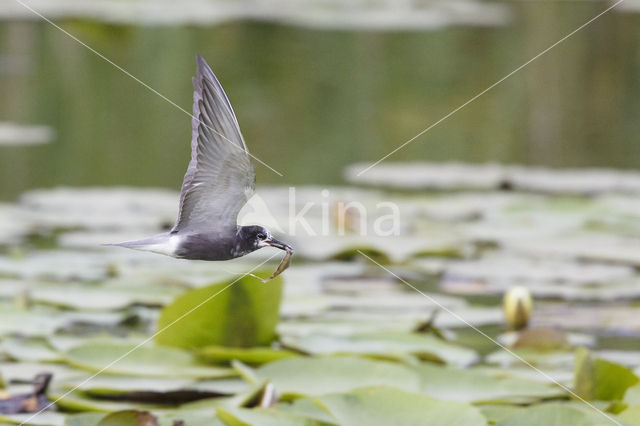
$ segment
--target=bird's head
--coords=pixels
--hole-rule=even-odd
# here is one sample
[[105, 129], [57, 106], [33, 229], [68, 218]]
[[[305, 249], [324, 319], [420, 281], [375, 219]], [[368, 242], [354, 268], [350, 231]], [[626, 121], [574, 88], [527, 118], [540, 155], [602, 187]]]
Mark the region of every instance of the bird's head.
[[241, 231], [243, 235], [244, 240], [249, 242], [249, 243], [255, 251], [260, 248], [270, 246], [278, 248], [282, 250], [290, 251], [293, 249], [288, 245], [275, 239], [267, 229], [261, 226], [255, 225], [251, 226], [243, 226]]

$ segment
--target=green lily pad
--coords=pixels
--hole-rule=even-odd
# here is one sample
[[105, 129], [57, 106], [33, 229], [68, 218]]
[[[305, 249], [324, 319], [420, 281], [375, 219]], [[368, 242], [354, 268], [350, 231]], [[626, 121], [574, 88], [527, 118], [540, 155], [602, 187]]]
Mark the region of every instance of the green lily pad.
[[529, 403], [548, 398], [561, 397], [565, 394], [560, 387], [539, 381], [508, 376], [506, 372], [501, 376], [473, 370], [456, 370], [442, 366], [425, 364], [413, 367], [420, 373], [422, 380], [422, 393], [438, 399], [464, 402], [485, 403]]
[[358, 389], [348, 393], [325, 395], [317, 399], [319, 405], [328, 410], [341, 426], [386, 426], [390, 425], [405, 426], [436, 425], [461, 426], [486, 425], [486, 419], [476, 407], [463, 403], [436, 400], [426, 396], [386, 386], [377, 386]]
[[578, 408], [578, 407], [565, 404], [555, 403], [549, 403], [530, 407], [519, 411], [499, 422], [497, 426], [537, 426], [541, 425], [550, 426], [569, 426], [567, 425], [582, 426], [611, 425], [620, 424], [618, 420], [613, 416], [586, 406]]
[[625, 421], [628, 425], [632, 426], [636, 426], [640, 425], [640, 404], [634, 405], [627, 408], [617, 416], [622, 420]]
[[21, 425], [24, 423], [28, 425], [39, 426], [63, 426], [65, 421], [65, 415], [60, 413], [52, 412], [43, 412], [35, 416], [34, 413], [10, 414], [12, 415], [0, 414], [0, 424], [12, 424]]
[[235, 375], [233, 370], [228, 368], [211, 367], [198, 365], [193, 355], [188, 352], [175, 348], [148, 346], [137, 347], [129, 344], [102, 342], [93, 342], [75, 347], [66, 352], [66, 358], [70, 364], [92, 371], [100, 371], [104, 369], [104, 373], [140, 376], [213, 378], [231, 376]]
[[199, 350], [198, 354], [201, 359], [205, 361], [215, 363], [228, 362], [235, 360], [250, 364], [261, 364], [282, 359], [300, 356], [295, 352], [283, 349], [275, 349], [267, 347], [245, 348], [238, 348], [219, 346], [208, 346]]
[[62, 386], [69, 389], [76, 388], [91, 396], [117, 396], [130, 393], [150, 391], [159, 392], [186, 391], [203, 391], [231, 395], [249, 390], [249, 383], [237, 377], [206, 380], [195, 380], [191, 378], [165, 377], [149, 377], [115, 376], [102, 374], [93, 378], [89, 382], [79, 381], [65, 381]]
[[627, 404], [631, 406], [632, 405], [640, 405], [640, 383], [638, 383], [628, 388], [625, 393], [623, 401]]
[[98, 426], [154, 426], [158, 425], [157, 418], [147, 411], [126, 410], [109, 414], [99, 421]]
[[97, 426], [98, 424], [107, 414], [98, 412], [88, 412], [84, 413], [69, 415], [66, 419], [64, 426]]
[[248, 426], [252, 425], [269, 426], [320, 426], [324, 423], [308, 418], [292, 413], [271, 409], [257, 408], [253, 409], [239, 408], [217, 408], [216, 412], [219, 418], [228, 426]]
[[287, 346], [315, 355], [342, 354], [358, 354], [373, 355], [381, 357], [401, 357], [405, 355], [415, 355], [421, 358], [461, 366], [465, 366], [474, 362], [479, 358], [473, 350], [452, 344], [430, 335], [426, 335], [386, 332], [388, 333], [374, 333], [358, 334], [347, 336], [335, 336], [314, 334], [296, 339], [282, 339]]
[[300, 415], [304, 417], [314, 419], [318, 421], [330, 424], [336, 424], [336, 419], [331, 414], [317, 404], [315, 397], [308, 397], [304, 398], [299, 398], [289, 402], [282, 402], [273, 407], [280, 411], [284, 411]]
[[15, 360], [29, 362], [51, 362], [60, 361], [62, 358], [61, 354], [52, 349], [44, 340], [12, 338], [3, 339], [0, 347], [8, 356]]
[[610, 361], [598, 358], [594, 359], [586, 348], [578, 348], [576, 351], [574, 391], [581, 397], [588, 400], [621, 400], [628, 388], [637, 384], [639, 381], [638, 377], [628, 368]]
[[370, 385], [387, 385], [407, 390], [420, 391], [420, 379], [418, 373], [404, 366], [390, 362], [343, 356], [339, 357], [305, 358], [292, 358], [269, 363], [255, 370], [255, 374], [261, 379], [270, 381], [283, 399], [289, 399], [293, 397], [311, 395], [320, 395], [333, 392], [343, 392]]
[[482, 405], [478, 407], [482, 413], [489, 422], [489, 424], [495, 424], [513, 415], [524, 408], [520, 406], [510, 405], [505, 405], [499, 404], [497, 405]]
[[[250, 276], [246, 276], [240, 280], [221, 283], [188, 291], [163, 310], [157, 326], [160, 332], [156, 337], [156, 341], [159, 345], [193, 348], [215, 345], [238, 347], [248, 347], [268, 344], [275, 338], [275, 327], [277, 322], [283, 282], [279, 276], [265, 284], [259, 279]], [[270, 272], [262, 271], [255, 274], [267, 276]]]
[[[84, 310], [112, 310], [121, 309], [134, 304], [155, 305], [164, 305], [172, 301], [172, 299], [183, 291], [178, 287], [147, 284], [141, 285], [128, 283], [118, 284], [71, 284], [41, 284], [30, 289], [31, 298], [37, 302], [71, 309]], [[73, 297], [69, 297], [69, 292], [73, 292]]]

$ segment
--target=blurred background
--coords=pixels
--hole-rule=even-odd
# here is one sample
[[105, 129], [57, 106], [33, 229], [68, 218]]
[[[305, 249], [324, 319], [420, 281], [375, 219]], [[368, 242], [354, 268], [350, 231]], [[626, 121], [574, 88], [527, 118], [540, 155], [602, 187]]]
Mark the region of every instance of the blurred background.
[[[124, 409], [151, 410], [161, 424], [214, 425], [387, 425], [394, 424], [433, 425], [429, 419], [442, 418], [445, 425], [640, 424], [640, 171], [640, 1], [554, 0], [485, 1], [467, 0], [188, 0], [0, 0], [0, 423], [20, 423], [55, 399], [57, 411], [49, 410], [28, 424], [93, 426]], [[197, 52], [209, 62], [230, 97], [251, 153], [284, 176], [256, 162], [257, 194], [239, 216], [266, 226], [297, 250], [290, 268], [266, 285], [245, 274], [268, 277], [282, 254], [265, 249], [229, 262], [188, 261], [100, 245], [152, 235], [173, 226], [179, 189], [190, 154], [191, 118], [177, 107], [190, 111]], [[612, 9], [366, 173], [358, 172], [438, 121], [614, 4]], [[375, 225], [391, 212], [383, 204], [397, 207], [398, 235], [376, 235]], [[70, 34], [177, 104], [172, 105], [72, 39]], [[304, 210], [311, 232], [290, 220]], [[362, 208], [340, 209], [344, 202], [356, 202]], [[360, 412], [351, 404], [355, 395], [362, 404]]]
[[[166, 1], [31, 1], [31, 6], [190, 112], [196, 51], [208, 60], [229, 94], [252, 153], [284, 174], [282, 178], [262, 166], [257, 166], [258, 182], [280, 184], [333, 184], [342, 182], [342, 168], [352, 162], [378, 159], [612, 4], [599, 1], [337, 1]], [[0, 121], [26, 126], [45, 126], [51, 130], [49, 145], [22, 146], [8, 134], [0, 146], [0, 198], [11, 201], [25, 189], [63, 185], [132, 185], [177, 188], [188, 159], [190, 118], [13, 0], [0, 2]], [[559, 166], [598, 166], [633, 168], [640, 165], [638, 108], [640, 101], [640, 38], [637, 30], [640, 18], [637, 1], [628, 0], [390, 158], [398, 160], [497, 162]]]

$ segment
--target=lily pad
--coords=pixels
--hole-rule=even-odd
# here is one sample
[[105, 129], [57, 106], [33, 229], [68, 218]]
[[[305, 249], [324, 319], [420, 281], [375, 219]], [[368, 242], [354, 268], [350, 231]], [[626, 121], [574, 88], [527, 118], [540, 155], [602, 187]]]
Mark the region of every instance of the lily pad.
[[422, 379], [422, 393], [438, 399], [464, 402], [483, 403], [530, 403], [544, 399], [561, 397], [566, 393], [560, 388], [551, 384], [539, 381], [509, 376], [506, 370], [503, 375], [493, 374], [471, 370], [459, 370], [425, 363], [414, 367], [420, 374]]
[[291, 358], [266, 364], [255, 371], [256, 376], [261, 379], [270, 381], [278, 392], [285, 400], [294, 397], [310, 395], [320, 395], [333, 392], [343, 392], [370, 385], [386, 385], [412, 391], [420, 391], [420, 379], [418, 374], [410, 369], [401, 365], [389, 362], [352, 357], [324, 357], [320, 358]]
[[223, 368], [203, 366], [197, 364], [193, 355], [188, 352], [175, 348], [148, 346], [137, 347], [129, 344], [93, 342], [74, 347], [66, 353], [66, 358], [70, 364], [92, 371], [104, 371], [105, 373], [141, 376], [214, 378], [234, 375], [233, 370], [228, 368]]
[[299, 356], [298, 353], [284, 349], [275, 349], [267, 347], [243, 348], [238, 348], [219, 346], [208, 346], [199, 350], [198, 354], [201, 359], [205, 361], [215, 363], [228, 362], [235, 360], [250, 364], [261, 364], [282, 359]]
[[11, 358], [19, 361], [32, 362], [51, 362], [60, 361], [63, 356], [53, 349], [43, 340], [12, 338], [5, 338], [1, 343], [0, 348]]
[[245, 426], [249, 425], [272, 426], [322, 426], [321, 422], [295, 414], [283, 411], [272, 409], [257, 408], [253, 409], [239, 408], [226, 408], [217, 408], [216, 412], [219, 418], [228, 426]]
[[[237, 280], [217, 284], [188, 291], [163, 310], [157, 326], [159, 331], [155, 341], [160, 345], [193, 348], [215, 345], [238, 347], [248, 347], [268, 344], [275, 338], [275, 327], [277, 322], [282, 289], [282, 279], [277, 277], [265, 285], [259, 278], [246, 276]], [[271, 272], [259, 271], [256, 275], [267, 275]]]
[[296, 339], [284, 339], [284, 343], [288, 346], [312, 354], [324, 355], [335, 354], [357, 354], [374, 355], [382, 357], [401, 357], [408, 354], [416, 355], [421, 358], [448, 363], [453, 365], [466, 366], [477, 360], [478, 356], [473, 350], [452, 344], [430, 335], [425, 335], [402, 333], [368, 333], [348, 336], [334, 336], [314, 334]]
[[638, 377], [628, 368], [618, 364], [603, 359], [593, 358], [587, 349], [579, 347], [576, 351], [574, 387], [575, 392], [581, 397], [588, 400], [621, 400], [628, 388], [637, 384], [639, 381]]
[[61, 426], [65, 425], [65, 415], [60, 413], [45, 411], [34, 416], [34, 413], [14, 414], [10, 415], [0, 414], [0, 424], [11, 424], [22, 425], [24, 424], [36, 426]]
[[548, 403], [530, 407], [519, 411], [499, 422], [497, 426], [537, 426], [541, 425], [550, 426], [555, 426], [580, 425], [584, 426], [611, 425], [620, 424], [618, 420], [614, 420], [613, 416], [586, 406], [583, 408], [578, 408], [570, 405], [557, 403]]
[[158, 426], [157, 418], [147, 411], [127, 410], [109, 414], [99, 421], [98, 426]]
[[478, 409], [468, 404], [446, 401], [441, 401], [422, 395], [395, 388], [384, 386], [361, 388], [348, 393], [326, 395], [317, 399], [319, 405], [328, 410], [341, 426], [386, 426], [390, 425], [405, 426], [435, 425], [462, 426], [486, 425], [486, 419]]
[[61, 385], [65, 388], [76, 388], [90, 395], [96, 396], [115, 397], [132, 393], [151, 391], [159, 392], [192, 391], [214, 392], [220, 394], [231, 395], [249, 390], [249, 384], [238, 377], [204, 380], [197, 380], [189, 378], [145, 377], [117, 376], [102, 374], [93, 378], [89, 382], [67, 381]]

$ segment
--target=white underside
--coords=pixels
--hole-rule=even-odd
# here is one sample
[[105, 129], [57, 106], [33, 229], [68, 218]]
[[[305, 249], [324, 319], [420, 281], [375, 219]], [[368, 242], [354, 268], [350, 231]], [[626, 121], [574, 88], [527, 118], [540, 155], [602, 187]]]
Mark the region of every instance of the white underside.
[[133, 249], [142, 251], [146, 251], [169, 256], [176, 257], [176, 252], [180, 244], [181, 238], [180, 236], [171, 236], [170, 238], [160, 243], [128, 245], [127, 247]]

